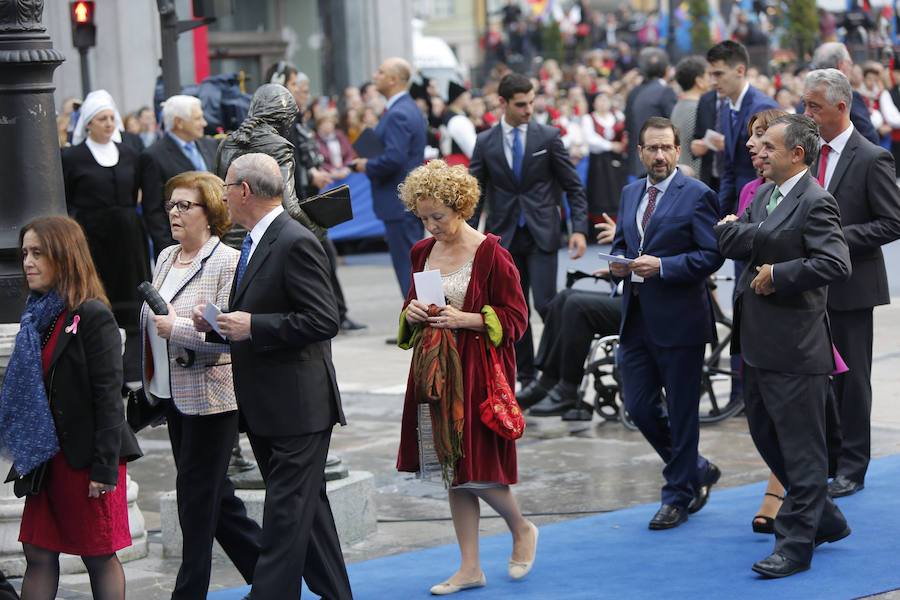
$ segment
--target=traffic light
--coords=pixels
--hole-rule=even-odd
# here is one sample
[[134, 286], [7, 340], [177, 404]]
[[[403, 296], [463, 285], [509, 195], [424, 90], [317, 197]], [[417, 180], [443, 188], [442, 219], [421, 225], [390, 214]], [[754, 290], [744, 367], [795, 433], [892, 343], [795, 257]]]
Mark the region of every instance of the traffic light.
[[95, 2], [92, 0], [79, 0], [70, 3], [70, 13], [72, 28], [72, 36], [73, 44], [76, 48], [85, 49], [95, 46], [96, 28], [94, 24], [94, 16]]

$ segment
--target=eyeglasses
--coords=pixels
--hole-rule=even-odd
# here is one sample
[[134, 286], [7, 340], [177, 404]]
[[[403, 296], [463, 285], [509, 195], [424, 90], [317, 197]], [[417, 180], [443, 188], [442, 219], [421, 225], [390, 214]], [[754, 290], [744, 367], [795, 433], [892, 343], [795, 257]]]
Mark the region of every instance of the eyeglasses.
[[167, 213], [172, 211], [172, 209], [177, 207], [179, 213], [185, 213], [191, 210], [192, 206], [203, 206], [200, 203], [183, 200], [175, 202], [171, 201], [167, 202], [164, 205]]
[[652, 146], [644, 146], [643, 149], [645, 152], [649, 152], [651, 154], [655, 154], [661, 151], [667, 154], [673, 152], [677, 147], [673, 145], [654, 145]]
[[222, 186], [225, 191], [231, 186], [242, 185], [243, 181], [238, 181], [236, 182], [223, 184]]

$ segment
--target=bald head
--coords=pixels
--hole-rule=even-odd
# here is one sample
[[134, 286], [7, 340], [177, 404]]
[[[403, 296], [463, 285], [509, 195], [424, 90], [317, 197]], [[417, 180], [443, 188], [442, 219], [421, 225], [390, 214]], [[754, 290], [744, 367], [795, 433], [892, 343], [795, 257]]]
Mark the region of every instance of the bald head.
[[392, 57], [384, 60], [373, 76], [373, 78], [376, 88], [381, 94], [387, 98], [407, 89], [412, 71], [408, 62], [400, 57]]

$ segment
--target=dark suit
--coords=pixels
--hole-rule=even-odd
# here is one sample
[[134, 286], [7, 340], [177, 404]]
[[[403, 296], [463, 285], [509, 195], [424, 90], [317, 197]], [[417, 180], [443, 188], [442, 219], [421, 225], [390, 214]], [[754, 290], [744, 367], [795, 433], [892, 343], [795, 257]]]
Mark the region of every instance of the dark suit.
[[[194, 166], [174, 140], [168, 134], [165, 134], [141, 152], [139, 159], [139, 175], [142, 192], [142, 209], [145, 224], [154, 246], [154, 256], [158, 256], [161, 250], [175, 243], [171, 236], [171, 231], [168, 216], [163, 205], [165, 201], [165, 184], [170, 178], [187, 171], [194, 170]], [[204, 137], [196, 140], [196, 146], [210, 171], [215, 167], [215, 159], [217, 146], [216, 141], [211, 138]]]
[[760, 111], [779, 108], [778, 104], [771, 98], [751, 85], [747, 90], [741, 102], [741, 106], [736, 116], [732, 118], [731, 104], [727, 101], [723, 103], [720, 113], [720, 119], [725, 137], [725, 143], [722, 161], [722, 171], [719, 192], [719, 217], [737, 213], [739, 193], [747, 183], [759, 176], [753, 165], [746, 145], [749, 138], [747, 129], [750, 118]]
[[[683, 509], [687, 508], [702, 477], [706, 473], [708, 461], [699, 454], [699, 405], [702, 363], [705, 344], [714, 340], [715, 328], [711, 299], [705, 279], [723, 264], [711, 230], [718, 217], [715, 193], [704, 184], [677, 171], [649, 220], [642, 240], [636, 221], [637, 210], [647, 187], [647, 179], [640, 179], [624, 188], [611, 254], [635, 259], [641, 252], [661, 259], [661, 275], [635, 285], [629, 277], [625, 279], [620, 339], [620, 358], [626, 407], [635, 423], [666, 464], [663, 472], [666, 482], [662, 490], [662, 503]], [[665, 389], [668, 418], [663, 413], [661, 389]]]
[[[485, 230], [500, 237], [502, 246], [510, 252], [518, 269], [524, 295], [528, 300], [530, 288], [534, 299], [534, 307], [543, 319], [548, 304], [555, 295], [560, 229], [560, 188], [566, 192], [574, 231], [588, 234], [587, 204], [584, 188], [561, 140], [559, 129], [530, 122], [525, 136], [520, 180], [516, 177], [506, 158], [502, 125], [498, 125], [478, 135], [468, 171], [478, 180], [482, 191], [480, 204], [487, 203], [487, 216]], [[521, 378], [534, 378], [533, 342], [530, 326], [516, 345], [517, 370]], [[520, 215], [524, 216], [525, 225], [520, 227]]]
[[[717, 93], [714, 89], [702, 94], [698, 102], [695, 128], [694, 132], [681, 132], [682, 146], [687, 142], [687, 135], [691, 134], [693, 139], [703, 139], [709, 129], [716, 130], [716, 113]], [[701, 157], [701, 166], [698, 178], [715, 191], [718, 191], [720, 173], [714, 176], [713, 171], [714, 151], [709, 151]]]
[[327, 256], [314, 235], [284, 212], [275, 218], [254, 250], [239, 285], [234, 282], [229, 302], [230, 311], [246, 311], [252, 314], [251, 338], [231, 343], [234, 383], [240, 413], [266, 485], [262, 546], [253, 578], [252, 597], [256, 600], [276, 600], [299, 597], [301, 575], [313, 592], [329, 599], [351, 598], [350, 587], [326, 491], [324, 469], [332, 427], [336, 422], [345, 423], [331, 357], [330, 339], [339, 331], [338, 315], [330, 282]]
[[[853, 273], [848, 281], [831, 283], [828, 289], [828, 311], [834, 343], [850, 370], [834, 377], [835, 394], [840, 414], [841, 449], [838, 458], [837, 473], [862, 485], [870, 458], [871, 371], [873, 332], [873, 307], [890, 303], [888, 281], [881, 246], [900, 237], [900, 193], [895, 182], [895, 168], [893, 158], [889, 152], [865, 139], [859, 132], [854, 130], [840, 155], [827, 189], [838, 202], [844, 236], [849, 247]], [[818, 173], [818, 159], [811, 172]]]
[[644, 123], [648, 118], [656, 116], [668, 118], [677, 102], [677, 98], [672, 88], [657, 78], [644, 81], [641, 85], [633, 89], [627, 96], [624, 114], [628, 133], [628, 171], [630, 175], [637, 176], [643, 175], [645, 171], [637, 152], [637, 146], [639, 142], [639, 133]]
[[413, 245], [423, 237], [423, 227], [421, 221], [412, 213], [407, 210], [399, 197], [397, 187], [403, 182], [410, 171], [423, 163], [427, 123], [422, 112], [409, 94], [404, 92], [391, 106], [380, 119], [375, 132], [384, 147], [383, 153], [367, 161], [365, 171], [371, 182], [373, 205], [375, 215], [384, 222], [388, 246], [396, 276], [404, 298], [408, 296], [412, 269], [409, 253]]
[[[737, 222], [715, 226], [715, 233], [724, 256], [747, 262], [736, 286], [734, 352], [740, 351], [744, 361], [744, 397], [751, 437], [764, 460], [788, 492], [775, 522], [775, 551], [806, 565], [810, 562], [816, 537], [831, 536], [847, 528], [845, 519], [827, 494], [827, 456], [825, 438], [825, 413], [827, 374], [835, 368], [826, 306], [827, 284], [848, 278], [851, 269], [848, 249], [840, 227], [840, 214], [835, 200], [806, 173], [767, 218], [766, 206], [776, 185], [764, 183]], [[758, 295], [748, 287], [761, 264], [773, 264], [774, 294]]]

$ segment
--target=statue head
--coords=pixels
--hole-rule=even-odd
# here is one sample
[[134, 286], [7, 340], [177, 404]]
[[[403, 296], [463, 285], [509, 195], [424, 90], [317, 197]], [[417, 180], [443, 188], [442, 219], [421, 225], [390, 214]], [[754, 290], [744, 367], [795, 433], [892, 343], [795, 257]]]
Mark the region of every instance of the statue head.
[[276, 84], [264, 84], [257, 89], [250, 102], [248, 117], [270, 125], [283, 135], [286, 135], [290, 127], [294, 123], [299, 111], [296, 101], [290, 91], [282, 85]]

